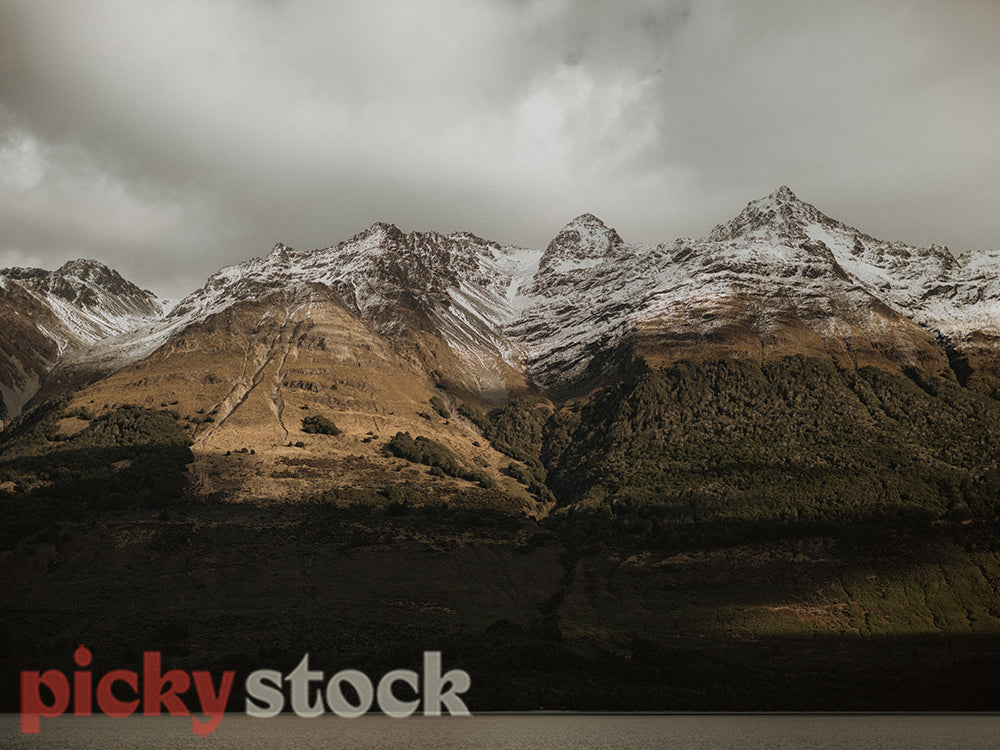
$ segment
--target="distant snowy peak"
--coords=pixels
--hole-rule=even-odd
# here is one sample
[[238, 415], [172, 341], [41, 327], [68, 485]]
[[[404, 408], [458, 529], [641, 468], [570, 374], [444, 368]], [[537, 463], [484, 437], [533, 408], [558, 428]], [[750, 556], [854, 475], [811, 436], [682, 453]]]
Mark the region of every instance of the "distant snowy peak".
[[142, 289], [125, 279], [116, 271], [97, 261], [80, 259], [66, 262], [55, 271], [33, 268], [11, 268], [0, 270], [1, 273], [17, 280], [24, 286], [38, 293], [55, 295], [71, 303], [90, 308], [96, 307], [107, 301], [117, 298], [139, 313], [153, 315], [156, 309], [155, 296], [152, 292]]
[[787, 186], [783, 186], [763, 198], [750, 202], [742, 212], [733, 219], [714, 228], [704, 239], [710, 242], [723, 242], [737, 240], [778, 240], [793, 241], [806, 239], [805, 227], [814, 224], [856, 231], [826, 216], [812, 205], [800, 200]]
[[253, 302], [273, 294], [290, 295], [300, 300], [311, 299], [315, 291], [322, 300], [337, 299], [377, 333], [410, 348], [420, 348], [428, 333], [446, 341], [453, 355], [467, 366], [462, 376], [465, 387], [493, 389], [497, 382], [497, 368], [520, 372], [519, 353], [499, 330], [514, 314], [520, 300], [516, 292], [525, 282], [526, 269], [537, 268], [537, 253], [531, 263], [532, 252], [500, 245], [467, 232], [404, 232], [392, 224], [380, 222], [336, 245], [305, 252], [277, 243], [268, 255], [221, 269], [208, 279], [205, 286], [183, 299], [145, 340], [144, 348], [163, 343], [187, 327], [241, 302]]
[[540, 260], [539, 273], [551, 272], [564, 273], [571, 270], [590, 267], [600, 264], [604, 259], [623, 247], [624, 242], [615, 230], [606, 226], [600, 219], [590, 213], [586, 213], [576, 218], [564, 227], [548, 245]]
[[295, 253], [294, 249], [280, 242], [279, 242], [274, 245], [271, 252], [268, 256], [268, 259], [273, 259], [277, 261], [287, 261], [291, 255]]
[[813, 206], [797, 198], [789, 188], [783, 186], [768, 196], [752, 202], [735, 218], [716, 227], [697, 244], [717, 248], [727, 255], [735, 257], [751, 252], [761, 257], [787, 258], [789, 250], [800, 256], [801, 251], [823, 263], [832, 263], [831, 267], [849, 273], [853, 279], [870, 290], [889, 294], [886, 301], [910, 304], [912, 295], [923, 285], [949, 278], [959, 271], [961, 264], [946, 247], [935, 245], [925, 248], [915, 248], [904, 243], [880, 240], [824, 214]]
[[336, 245], [309, 252], [297, 251], [281, 243], [276, 244], [269, 255], [224, 268], [211, 276], [204, 287], [185, 298], [170, 314], [170, 320], [193, 322], [236, 302], [258, 298], [276, 290], [318, 283], [336, 291], [346, 306], [384, 331], [400, 330], [414, 314], [425, 317], [442, 306], [448, 306], [453, 290], [475, 288], [486, 294], [491, 306], [503, 305], [513, 279], [509, 249], [465, 231], [445, 235], [435, 232], [404, 232], [392, 224], [380, 222]]
[[126, 280], [116, 271], [95, 260], [78, 259], [66, 263], [54, 272], [36, 268], [11, 268], [0, 270], [0, 274], [14, 280], [51, 310], [64, 327], [64, 331], [51, 332], [62, 348], [68, 345], [93, 343], [108, 336], [124, 333], [162, 315], [162, 308], [154, 294]]
[[53, 271], [36, 268], [9, 268], [0, 270], [0, 333], [0, 420], [18, 415], [26, 403], [36, 394], [49, 373], [68, 358], [83, 356], [96, 344], [116, 336], [128, 335], [163, 316], [163, 306], [153, 293], [143, 290], [103, 264], [92, 260], [73, 260]]

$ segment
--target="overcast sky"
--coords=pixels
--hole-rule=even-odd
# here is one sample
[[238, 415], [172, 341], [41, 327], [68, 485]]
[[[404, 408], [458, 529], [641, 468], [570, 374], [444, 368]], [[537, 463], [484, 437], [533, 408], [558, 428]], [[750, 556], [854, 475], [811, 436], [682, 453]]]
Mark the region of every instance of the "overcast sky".
[[383, 219], [408, 230], [469, 231], [505, 243], [541, 247], [580, 212], [595, 212], [629, 241], [651, 243], [702, 234], [784, 183], [826, 213], [884, 239], [946, 244], [955, 251], [1000, 246], [1000, 3], [996, 0], [615, 0], [0, 0], [0, 264], [54, 267], [73, 257], [97, 258], [158, 293], [175, 297], [193, 290], [221, 266], [266, 253], [277, 240], [303, 250], [334, 244]]

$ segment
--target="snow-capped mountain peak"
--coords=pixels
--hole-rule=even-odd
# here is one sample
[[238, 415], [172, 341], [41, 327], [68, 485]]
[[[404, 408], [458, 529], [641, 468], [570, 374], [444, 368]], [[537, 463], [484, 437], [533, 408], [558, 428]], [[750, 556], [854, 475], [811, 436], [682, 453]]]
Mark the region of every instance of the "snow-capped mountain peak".
[[0, 318], [4, 323], [0, 345], [0, 417], [17, 415], [28, 400], [38, 391], [45, 376], [62, 361], [110, 337], [129, 333], [163, 316], [163, 308], [153, 293], [139, 288], [99, 261], [81, 259], [67, 262], [55, 271], [33, 268], [7, 268], [0, 271]]
[[766, 198], [776, 202], [801, 202], [788, 186], [782, 185], [770, 194], [770, 195]]
[[66, 262], [55, 271], [53, 275], [65, 277], [74, 276], [82, 280], [97, 278], [104, 278], [117, 273], [98, 261], [89, 259], [77, 259]]
[[400, 241], [405, 235], [395, 224], [387, 222], [379, 221], [374, 223], [367, 229], [349, 239], [340, 245], [354, 245], [375, 246], [386, 241]]
[[827, 226], [842, 225], [823, 214], [813, 206], [801, 200], [786, 186], [781, 186], [769, 195], [749, 203], [743, 211], [727, 223], [718, 225], [704, 238], [709, 241], [720, 242], [736, 240], [806, 240], [805, 227], [811, 224], [819, 224]]
[[607, 257], [623, 246], [624, 242], [615, 230], [606, 226], [603, 221], [592, 214], [586, 213], [575, 218], [564, 227], [549, 244], [541, 257], [539, 273], [555, 272], [566, 273], [574, 270], [593, 267], [601, 263]]
[[144, 321], [161, 317], [162, 311], [154, 294], [127, 281], [116, 271], [97, 261], [80, 259], [66, 262], [55, 271], [33, 268], [11, 268], [0, 270], [1, 274], [13, 279], [54, 311], [68, 330], [64, 338], [63, 345], [75, 342], [92, 343], [102, 338], [130, 330]]

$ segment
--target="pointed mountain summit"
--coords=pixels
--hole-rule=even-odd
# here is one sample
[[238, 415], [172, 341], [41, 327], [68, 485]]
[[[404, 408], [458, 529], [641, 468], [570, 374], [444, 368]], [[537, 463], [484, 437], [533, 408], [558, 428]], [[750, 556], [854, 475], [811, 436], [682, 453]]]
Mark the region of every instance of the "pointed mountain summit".
[[[869, 271], [879, 274], [890, 271], [897, 282], [901, 279], [942, 280], [961, 266], [948, 248], [940, 245], [918, 248], [901, 243], [881, 240], [823, 213], [814, 206], [801, 200], [785, 185], [768, 195], [749, 203], [741, 213], [727, 223], [718, 225], [702, 240], [711, 243], [735, 243], [776, 247], [795, 247], [809, 250], [826, 258], [831, 250], [837, 261], [877, 286], [889, 283], [885, 277], [874, 282]], [[855, 267], [858, 262], [869, 268]]]
[[801, 200], [786, 186], [781, 186], [769, 195], [749, 203], [741, 213], [727, 223], [716, 226], [705, 239], [712, 242], [722, 242], [740, 239], [802, 240], [806, 238], [804, 227], [813, 224], [832, 226], [841, 224], [822, 213], [812, 205]]
[[75, 320], [71, 327], [85, 340], [96, 340], [110, 334], [131, 330], [136, 322], [142, 319], [160, 317], [161, 311], [154, 294], [124, 279], [118, 272], [95, 260], [79, 259], [66, 262], [55, 271], [33, 268], [9, 268], [0, 270], [1, 274], [15, 280], [23, 287], [46, 301], [47, 306], [59, 308], [70, 318], [77, 318], [86, 311], [85, 320]]
[[564, 227], [548, 245], [540, 260], [540, 270], [554, 270], [560, 272], [596, 265], [604, 258], [625, 244], [615, 229], [609, 227], [601, 220], [592, 214], [586, 213], [575, 218]]
[[374, 223], [367, 229], [357, 234], [345, 241], [342, 245], [355, 244], [362, 244], [367, 247], [374, 247], [387, 242], [400, 242], [405, 238], [405, 234], [393, 223], [379, 221]]

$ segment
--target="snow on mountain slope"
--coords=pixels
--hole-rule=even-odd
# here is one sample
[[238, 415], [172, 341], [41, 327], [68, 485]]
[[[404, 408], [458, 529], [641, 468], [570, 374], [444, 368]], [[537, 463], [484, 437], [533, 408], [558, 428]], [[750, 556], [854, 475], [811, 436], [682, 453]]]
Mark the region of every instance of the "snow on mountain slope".
[[[113, 369], [144, 358], [187, 328], [237, 303], [316, 285], [332, 292], [373, 331], [424, 352], [428, 369], [438, 355], [461, 362], [460, 381], [469, 388], [502, 393], [517, 372], [548, 388], [596, 375], [610, 353], [632, 351], [657, 364], [683, 357], [735, 356], [765, 359], [798, 352], [830, 357], [844, 366], [919, 367], [936, 373], [973, 351], [977, 368], [990, 360], [1000, 363], [1000, 250], [955, 256], [945, 247], [918, 248], [878, 239], [830, 218], [783, 186], [700, 238], [655, 245], [630, 244], [595, 216], [584, 213], [565, 226], [543, 250], [503, 246], [468, 233], [403, 232], [391, 224], [379, 223], [337, 245], [303, 253], [278, 243], [268, 255], [221, 269], [161, 318], [155, 301], [140, 290], [124, 292], [118, 280], [92, 267], [67, 264], [54, 279], [25, 268], [5, 282], [26, 285], [69, 333], [46, 333], [62, 350], [62, 338], [90, 344], [61, 354], [65, 366]], [[427, 336], [446, 343], [447, 356]]]
[[91, 344], [109, 336], [131, 331], [143, 323], [161, 316], [162, 311], [152, 293], [141, 289], [124, 279], [115, 271], [96, 261], [88, 260], [75, 260], [68, 262], [53, 272], [32, 268], [11, 268], [0, 270], [1, 274], [18, 283], [51, 309], [61, 324], [60, 329], [49, 331], [62, 347], [77, 344]]
[[[582, 376], [595, 356], [641, 334], [649, 346], [674, 352], [666, 359], [703, 354], [763, 357], [799, 352], [829, 355], [844, 365], [889, 364], [940, 369], [947, 359], [934, 340], [994, 330], [1000, 320], [996, 255], [980, 254], [975, 265], [958, 260], [944, 247], [914, 248], [901, 243], [881, 241], [829, 218], [784, 187], [750, 204], [740, 214], [699, 240], [678, 240], [670, 245], [647, 246], [627, 244], [593, 217], [581, 217], [588, 230], [584, 244], [562, 254], [575, 264], [564, 274], [558, 260], [544, 258], [531, 287], [532, 301], [505, 331], [526, 351], [530, 373], [545, 385]], [[556, 237], [547, 254], [575, 229], [579, 218]]]
[[960, 347], [973, 336], [1000, 337], [1000, 251], [990, 251], [965, 254], [958, 258], [946, 247], [935, 245], [921, 249], [902, 243], [879, 240], [824, 215], [812, 206], [799, 200], [785, 187], [761, 201], [753, 203], [735, 221], [714, 230], [710, 237], [738, 233], [739, 229], [750, 229], [743, 236], [757, 235], [768, 243], [789, 245], [805, 238], [827, 248], [851, 281], [901, 315], [936, 335], [950, 348]]
[[94, 348], [89, 356], [122, 366], [147, 356], [187, 327], [240, 302], [255, 300], [274, 292], [317, 285], [334, 290], [346, 306], [380, 334], [397, 339], [429, 332], [441, 336], [463, 365], [470, 389], [503, 392], [510, 374], [521, 370], [521, 352], [501, 331], [502, 326], [516, 315], [522, 301], [516, 290], [537, 263], [540, 253], [498, 245], [465, 232], [443, 235], [435, 232], [405, 234], [392, 224], [378, 223], [338, 245], [303, 253], [278, 242], [267, 256], [221, 269], [207, 280], [205, 286], [180, 301], [163, 319], [129, 334], [107, 339]]
[[888, 362], [937, 370], [946, 360], [933, 338], [961, 339], [972, 331], [994, 331], [1000, 323], [1000, 282], [996, 281], [997, 254], [983, 254], [958, 260], [944, 247], [917, 248], [880, 240], [830, 218], [783, 186], [698, 240], [684, 239], [656, 246], [629, 244], [593, 214], [583, 214], [566, 225], [543, 250], [505, 247], [467, 233], [404, 232], [391, 224], [379, 223], [340, 244], [311, 252], [299, 252], [278, 243], [269, 255], [222, 269], [129, 346], [147, 353], [182, 328], [236, 302], [292, 286], [318, 284], [336, 291], [346, 305], [381, 334], [397, 338], [423, 330], [439, 334], [482, 388], [495, 381], [498, 366], [522, 369], [543, 387], [580, 379], [607, 353], [636, 338], [684, 356], [698, 349], [759, 358], [796, 351], [828, 354], [844, 365]]
[[0, 395], [3, 401], [0, 418], [16, 416], [37, 392], [45, 378], [65, 357], [73, 357], [110, 336], [127, 334], [143, 324], [162, 316], [162, 312], [152, 293], [139, 288], [99, 262], [88, 260], [69, 261], [54, 272], [33, 268], [9, 268], [0, 270], [0, 318], [4, 323], [0, 336]]

